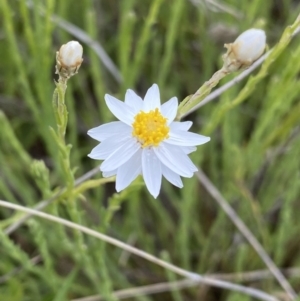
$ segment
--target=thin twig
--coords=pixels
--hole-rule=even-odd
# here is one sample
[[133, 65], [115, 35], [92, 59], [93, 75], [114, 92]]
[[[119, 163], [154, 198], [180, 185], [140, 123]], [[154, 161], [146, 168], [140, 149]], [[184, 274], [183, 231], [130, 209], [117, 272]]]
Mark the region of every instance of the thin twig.
[[[206, 275], [208, 276], [223, 280], [241, 282], [247, 282], [258, 281], [264, 279], [269, 279], [274, 278], [274, 276], [270, 271], [270, 270], [265, 269], [263, 270], [257, 270], [248, 272], [232, 273], [218, 273]], [[288, 269], [283, 269], [282, 272], [283, 273], [288, 277], [300, 277], [300, 268], [286, 268]]]
[[[124, 266], [126, 265], [131, 254], [128, 252], [124, 250], [123, 251], [120, 256], [118, 262], [118, 263], [120, 266]], [[129, 237], [127, 241], [128, 244], [130, 245], [134, 245], [136, 242], [137, 238], [135, 233], [132, 233]]]
[[223, 197], [216, 187], [213, 184], [206, 176], [200, 168], [196, 174], [199, 180], [206, 189], [210, 194], [217, 202], [238, 229], [248, 241], [255, 250], [274, 276], [278, 281], [281, 286], [287, 293], [291, 300], [293, 300], [298, 296], [287, 280], [281, 272], [267, 253], [263, 247], [252, 233], [229, 204]]
[[[165, 282], [149, 285], [115, 291], [111, 295], [119, 300], [123, 299], [135, 297], [143, 295], [148, 295], [166, 292], [172, 291], [174, 289], [178, 290], [193, 287], [199, 286], [201, 283], [189, 280], [190, 279], [185, 279], [172, 282]], [[239, 281], [243, 282], [259, 280], [266, 279], [275, 277], [267, 270], [260, 270], [254, 271], [241, 273], [219, 274], [209, 274], [205, 276], [212, 277], [218, 279], [230, 281]], [[100, 301], [105, 300], [99, 295], [93, 295], [91, 296], [74, 299], [71, 301]], [[300, 268], [291, 268], [284, 270], [285, 274], [296, 277], [300, 277]]]
[[256, 289], [239, 285], [224, 281], [212, 278], [202, 276], [202, 275], [185, 270], [172, 264], [162, 260], [150, 254], [129, 245], [116, 239], [83, 226], [47, 213], [42, 212], [22, 206], [5, 201], [0, 200], [0, 206], [17, 210], [21, 211], [64, 225], [68, 227], [82, 232], [87, 234], [132, 253], [173, 272], [184, 277], [194, 281], [213, 286], [235, 291], [245, 294], [249, 295], [258, 299], [268, 301], [278, 301], [278, 299], [266, 293]]
[[[66, 190], [66, 188], [63, 188], [58, 191], [55, 195], [48, 199], [40, 202], [33, 208], [36, 210], [42, 210], [52, 203], [54, 201], [60, 197]], [[12, 233], [31, 217], [31, 214], [26, 214], [14, 223], [7, 227], [4, 231], [5, 235], [9, 235]], [[77, 179], [76, 179], [74, 183], [74, 187], [78, 186], [82, 183], [89, 179], [99, 172], [100, 172], [100, 168], [99, 167], [95, 167]]]
[[[120, 300], [123, 299], [135, 297], [143, 295], [149, 295], [154, 294], [171, 291], [171, 290], [176, 289], [176, 290], [181, 289], [198, 286], [200, 282], [193, 281], [189, 279], [184, 279], [178, 281], [170, 282], [166, 282], [138, 287], [126, 289], [116, 291], [112, 293], [112, 296]], [[74, 299], [71, 301], [102, 301], [106, 299], [98, 295], [94, 295], [86, 297]]]

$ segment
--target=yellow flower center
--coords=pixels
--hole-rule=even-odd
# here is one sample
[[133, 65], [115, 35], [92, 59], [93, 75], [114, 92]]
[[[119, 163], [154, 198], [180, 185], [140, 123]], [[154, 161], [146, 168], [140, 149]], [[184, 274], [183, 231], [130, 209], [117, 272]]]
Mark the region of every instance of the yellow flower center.
[[148, 112], [141, 112], [136, 115], [134, 121], [132, 125], [133, 129], [132, 135], [138, 139], [141, 144], [143, 148], [150, 146], [157, 146], [164, 140], [168, 138], [169, 131], [169, 127], [167, 125], [167, 118], [163, 117], [157, 108]]

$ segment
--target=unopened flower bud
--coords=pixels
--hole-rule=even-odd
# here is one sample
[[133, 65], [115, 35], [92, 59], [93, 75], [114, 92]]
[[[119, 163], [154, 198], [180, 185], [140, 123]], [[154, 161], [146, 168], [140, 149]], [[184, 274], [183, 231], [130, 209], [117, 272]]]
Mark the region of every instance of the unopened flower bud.
[[234, 43], [230, 44], [224, 44], [227, 49], [227, 53], [223, 56], [224, 64], [224, 68], [229, 72], [237, 71], [237, 70], [246, 68], [253, 64], [263, 53], [265, 49], [266, 45], [266, 36], [264, 31], [260, 29], [249, 29], [241, 34], [235, 41]]
[[76, 41], [71, 41], [66, 44], [62, 45], [60, 49], [56, 54], [56, 73], [62, 78], [67, 79], [77, 73], [80, 67], [83, 60], [82, 58], [83, 50], [83, 49], [80, 43]]

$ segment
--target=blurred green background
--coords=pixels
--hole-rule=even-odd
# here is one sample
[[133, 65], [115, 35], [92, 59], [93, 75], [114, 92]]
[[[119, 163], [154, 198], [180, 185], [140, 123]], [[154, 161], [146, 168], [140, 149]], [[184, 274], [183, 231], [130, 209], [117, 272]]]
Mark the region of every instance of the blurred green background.
[[[66, 142], [72, 144], [71, 163], [76, 179], [99, 164], [86, 156], [97, 143], [85, 134], [91, 128], [114, 119], [104, 103], [104, 94], [109, 93], [123, 100], [126, 88], [132, 88], [143, 97], [147, 89], [155, 82], [160, 86], [162, 103], [175, 95], [180, 100], [193, 93], [222, 66], [223, 44], [232, 42], [243, 31], [252, 27], [265, 29], [270, 49], [277, 43], [286, 27], [294, 22], [300, 10], [299, 1], [285, 0], [222, 1], [212, 0], [111, 0], [107, 1], [39, 0], [28, 1], [0, 0], [0, 199], [31, 207], [50, 197], [66, 184], [58, 158], [58, 151], [48, 128], [56, 126], [52, 106], [52, 95], [55, 88], [55, 54], [61, 45], [71, 40], [77, 40], [84, 46], [84, 60], [78, 74], [69, 80], [66, 99], [69, 115]], [[299, 121], [300, 117], [300, 45], [299, 36], [295, 36], [263, 73], [255, 72], [213, 101], [186, 118], [194, 122], [192, 131], [211, 136], [211, 141], [198, 149], [192, 156], [193, 161], [200, 166], [249, 227], [279, 267], [284, 269], [300, 267], [300, 155]], [[265, 269], [265, 265], [198, 181], [196, 177], [184, 180], [184, 188], [180, 190], [164, 181], [160, 196], [154, 201], [141, 182], [137, 182], [120, 194], [116, 194], [112, 183], [85, 190], [80, 197], [71, 193], [54, 201], [46, 211], [108, 234], [186, 269], [199, 273], [232, 273], [230, 280], [264, 290], [271, 294], [284, 297], [282, 290], [274, 279], [261, 276], [254, 280], [241, 278], [236, 273]], [[32, 218], [8, 236], [4, 230], [22, 215], [0, 207], [0, 301], [71, 300], [99, 294], [106, 300], [118, 300], [112, 291], [175, 280], [180, 278], [151, 263], [87, 236], [38, 218]], [[127, 300], [169, 300], [242, 301], [251, 299], [244, 295], [205, 286], [195, 287], [146, 296], [130, 296]], [[296, 269], [289, 279], [296, 292], [300, 290], [300, 271]], [[236, 72], [222, 80], [219, 86], [238, 76]], [[100, 172], [94, 178], [101, 178]]]

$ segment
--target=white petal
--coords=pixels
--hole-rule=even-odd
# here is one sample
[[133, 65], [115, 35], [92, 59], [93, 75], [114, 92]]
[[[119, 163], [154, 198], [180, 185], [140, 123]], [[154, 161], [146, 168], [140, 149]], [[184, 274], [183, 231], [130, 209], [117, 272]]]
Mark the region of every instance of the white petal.
[[108, 107], [115, 117], [119, 119], [121, 121], [129, 125], [131, 125], [134, 119], [135, 113], [135, 111], [128, 105], [114, 97], [110, 95], [106, 94], [105, 96], [105, 100]]
[[107, 139], [106, 139], [94, 148], [93, 148], [91, 152], [88, 156], [93, 159], [100, 160], [104, 160], [108, 158], [113, 152], [125, 144], [126, 144], [126, 142], [131, 140], [131, 134], [126, 134], [128, 135], [118, 136], [120, 135], [115, 135]]
[[142, 108], [143, 106], [143, 101], [141, 97], [136, 94], [133, 90], [129, 89], [126, 91], [125, 98], [125, 103], [133, 109], [136, 115]]
[[192, 121], [188, 121], [182, 122], [175, 121], [170, 124], [171, 131], [172, 130], [177, 130], [188, 131], [192, 125], [193, 123]]
[[155, 198], [158, 196], [161, 186], [162, 177], [161, 164], [160, 160], [158, 158], [155, 154], [152, 148], [144, 148], [142, 154], [142, 167], [143, 177], [148, 190], [149, 190], [150, 194]]
[[123, 145], [122, 145], [117, 149], [101, 164], [100, 169], [102, 171], [110, 171], [116, 169], [126, 162], [140, 149], [140, 144], [133, 138], [129, 140]]
[[174, 172], [184, 177], [192, 177], [194, 172], [197, 171], [197, 168], [183, 151], [180, 147], [179, 147], [162, 142], [159, 147], [154, 148], [155, 153], [162, 163], [172, 170]]
[[181, 146], [181, 148], [185, 154], [189, 154], [197, 150], [197, 147], [193, 146]]
[[170, 144], [184, 146], [191, 146], [200, 145], [210, 141], [210, 137], [203, 136], [195, 133], [178, 130], [171, 130], [169, 136], [170, 136], [165, 142]]
[[183, 186], [182, 180], [181, 179], [179, 175], [174, 172], [166, 166], [163, 163], [162, 166], [162, 173], [165, 178], [172, 184], [177, 187], [182, 188]]
[[115, 176], [117, 174], [117, 170], [118, 169], [107, 172], [104, 172], [102, 173], [103, 177], [107, 178], [110, 177]]
[[88, 135], [94, 139], [98, 141], [102, 141], [116, 134], [120, 135], [121, 136], [131, 133], [132, 129], [133, 128], [124, 123], [120, 121], [115, 121], [90, 129], [87, 133]]
[[177, 113], [178, 105], [178, 101], [176, 97], [174, 97], [172, 98], [161, 106], [161, 112], [163, 116], [167, 118], [167, 124], [169, 125], [175, 118]]
[[157, 85], [158, 84], [153, 84], [148, 90], [144, 98], [143, 109], [144, 112], [148, 112], [155, 109], [155, 108], [159, 108], [160, 110], [160, 96], [159, 89]]
[[135, 180], [137, 176], [141, 173], [142, 167], [141, 157], [142, 153], [142, 149], [140, 149], [126, 162], [118, 168], [116, 180], [116, 191], [120, 191], [126, 188], [131, 182]]

